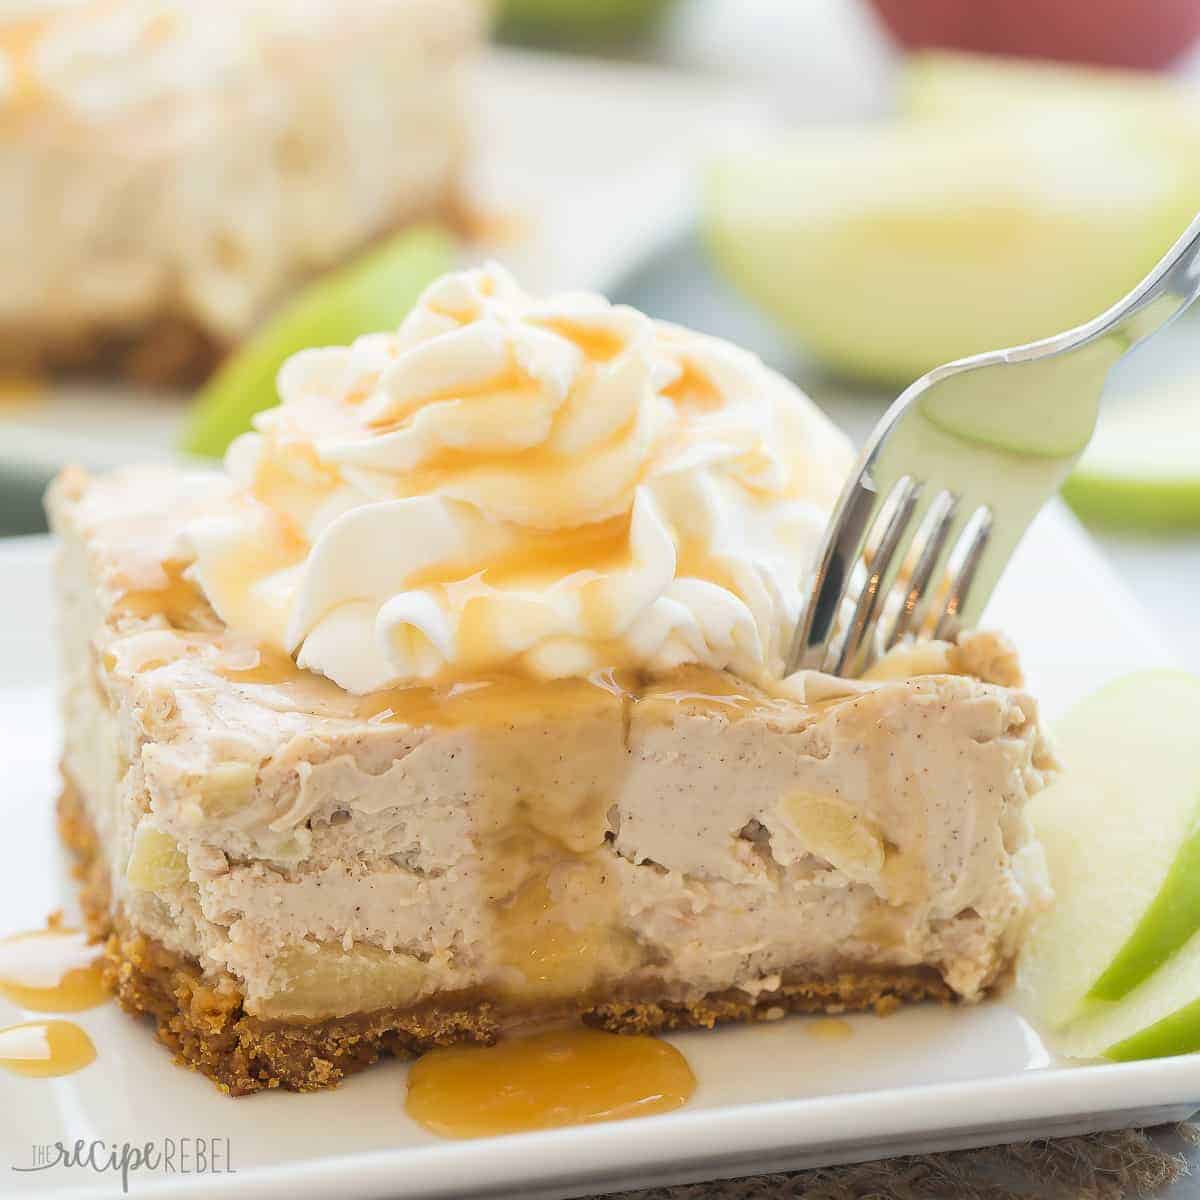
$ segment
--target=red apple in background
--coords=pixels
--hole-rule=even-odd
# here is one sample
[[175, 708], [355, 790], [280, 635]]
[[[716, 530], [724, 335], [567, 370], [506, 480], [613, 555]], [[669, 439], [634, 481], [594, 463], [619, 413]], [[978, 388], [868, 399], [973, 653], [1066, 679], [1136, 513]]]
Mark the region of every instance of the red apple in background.
[[1162, 68], [1182, 56], [1200, 36], [1200, 0], [870, 0], [896, 39], [908, 49], [945, 48], [987, 53], [1140, 68]]

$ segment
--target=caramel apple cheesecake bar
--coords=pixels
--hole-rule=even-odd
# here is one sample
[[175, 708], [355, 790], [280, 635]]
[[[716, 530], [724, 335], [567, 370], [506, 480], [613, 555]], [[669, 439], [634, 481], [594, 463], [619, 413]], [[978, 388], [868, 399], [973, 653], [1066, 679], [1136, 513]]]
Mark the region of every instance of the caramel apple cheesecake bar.
[[255, 0], [248, 4], [189, 0], [17, 0], [0, 11], [0, 159], [8, 218], [0, 228], [7, 283], [0, 298], [0, 368], [100, 367], [158, 382], [199, 378], [296, 284], [414, 220], [451, 213], [465, 142], [464, 73], [483, 39], [487, 0]]
[[280, 404], [229, 449], [223, 474], [147, 467], [95, 478], [70, 470], [53, 485], [48, 504], [57, 535], [65, 747], [61, 829], [81, 860], [92, 930], [103, 934], [121, 1002], [155, 1018], [163, 1042], [230, 1092], [325, 1086], [385, 1053], [406, 1054], [558, 1017], [639, 1032], [932, 998], [976, 1001], [1006, 975], [1031, 914], [1046, 901], [1044, 865], [1024, 809], [1055, 765], [1010, 647], [990, 633], [903, 647], [859, 681], [781, 671], [806, 575], [852, 451], [805, 395], [743, 351], [583, 293], [532, 299], [497, 267], [451, 275], [431, 285], [400, 330], [294, 356], [279, 375]]

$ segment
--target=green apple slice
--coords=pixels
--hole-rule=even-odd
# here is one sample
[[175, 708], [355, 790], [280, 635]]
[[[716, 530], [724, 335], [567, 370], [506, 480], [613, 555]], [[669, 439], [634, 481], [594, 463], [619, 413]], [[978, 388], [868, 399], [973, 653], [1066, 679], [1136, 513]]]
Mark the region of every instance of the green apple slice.
[[1148, 979], [1119, 1002], [1091, 1002], [1083, 1016], [1052, 1041], [1054, 1049], [1066, 1058], [1103, 1058], [1125, 1061], [1190, 1053], [1200, 1050], [1200, 935], [1195, 935], [1183, 948]]
[[1167, 529], [1200, 525], [1200, 373], [1143, 395], [1132, 397], [1104, 415], [1093, 440], [1063, 491], [1068, 501], [1082, 515], [1116, 526]]
[[455, 250], [451, 235], [435, 227], [420, 227], [402, 233], [352, 263], [311, 283], [285, 304], [227, 360], [198, 394], [184, 433], [183, 449], [192, 454], [219, 457], [235, 437], [249, 428], [253, 415], [276, 404], [275, 378], [284, 361], [299, 350], [315, 346], [346, 344], [362, 334], [396, 327], [427, 284], [454, 266]]
[[906, 382], [943, 361], [1053, 335], [1093, 317], [1135, 285], [1172, 244], [1200, 204], [1192, 163], [1200, 160], [1200, 125], [1191, 157], [1127, 122], [1108, 122], [1093, 113], [1051, 114], [982, 132], [966, 123], [932, 121], [801, 133], [774, 147], [734, 152], [715, 164], [707, 177], [702, 218], [707, 244], [720, 270], [820, 361], [840, 372], [893, 384]]
[[1009, 118], [1015, 108], [1040, 112], [1074, 107], [1104, 112], [1120, 120], [1130, 117], [1178, 123], [1181, 109], [1191, 102], [1175, 78], [1164, 74], [962, 53], [932, 51], [909, 56], [900, 75], [898, 103], [901, 115], [922, 119], [958, 119], [975, 124]]
[[1056, 746], [1065, 767], [1064, 774], [1034, 800], [1030, 814], [1045, 851], [1056, 900], [1052, 910], [1037, 920], [1018, 964], [1018, 998], [1039, 1025], [1060, 1030], [1094, 1002], [1119, 1000], [1145, 981], [1200, 928], [1200, 757], [1194, 752], [1200, 721], [1200, 679], [1175, 671], [1148, 671], [1125, 677], [1079, 703], [1056, 728]]
[[703, 215], [706, 238], [719, 267], [808, 351], [837, 371], [893, 385], [906, 382], [941, 362], [1057, 334], [1096, 315], [1135, 285], [1166, 251], [1200, 207], [1200, 106], [1188, 88], [1156, 77], [953, 55], [917, 55], [901, 75], [901, 120], [863, 128], [801, 132], [774, 146], [733, 152], [716, 163], [708, 178]]
[[503, 35], [518, 40], [559, 43], [574, 41], [586, 43], [633, 36], [652, 24], [673, 0], [504, 0], [500, 9], [500, 30]]

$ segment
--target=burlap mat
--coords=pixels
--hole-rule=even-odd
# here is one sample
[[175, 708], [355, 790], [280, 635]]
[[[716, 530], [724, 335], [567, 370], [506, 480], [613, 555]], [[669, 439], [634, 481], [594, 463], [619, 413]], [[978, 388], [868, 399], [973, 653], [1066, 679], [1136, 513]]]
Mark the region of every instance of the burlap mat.
[[623, 1193], [605, 1200], [1032, 1200], [1127, 1200], [1156, 1197], [1190, 1174], [1185, 1154], [1200, 1146], [1200, 1127], [1191, 1124], [1150, 1130], [1131, 1130], [948, 1153], [910, 1156], [870, 1163]]

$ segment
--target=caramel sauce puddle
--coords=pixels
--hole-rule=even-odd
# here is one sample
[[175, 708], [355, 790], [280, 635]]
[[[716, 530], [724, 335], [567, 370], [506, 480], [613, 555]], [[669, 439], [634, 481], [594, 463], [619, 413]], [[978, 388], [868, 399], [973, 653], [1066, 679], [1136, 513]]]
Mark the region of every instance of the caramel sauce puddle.
[[848, 1021], [838, 1018], [820, 1018], [810, 1021], [805, 1027], [808, 1035], [818, 1040], [827, 1041], [838, 1041], [850, 1038], [853, 1034], [853, 1028]]
[[[100, 946], [89, 944], [86, 933], [52, 923], [48, 929], [12, 935], [0, 941], [0, 995], [24, 1009], [47, 1013], [76, 1012], [95, 1007], [110, 998], [102, 977]], [[20, 1023], [0, 1029], [0, 1067], [14, 1073], [34, 1077], [51, 1077], [73, 1073], [89, 1065], [96, 1057], [96, 1049], [85, 1031], [73, 1022], [53, 1019]]]
[[411, 1117], [429, 1131], [447, 1138], [479, 1137], [646, 1116], [671, 1111], [686, 1103], [695, 1089], [695, 1078], [683, 1055], [670, 1044], [651, 1037], [608, 1033], [580, 1026], [513, 1038], [489, 1047], [458, 1046], [435, 1050], [420, 1059], [410, 1070], [406, 1110]]
[[101, 966], [101, 947], [89, 943], [84, 931], [57, 927], [17, 934], [0, 940], [0, 994], [22, 1008], [39, 1012], [78, 1012], [97, 1006], [110, 998], [103, 981]]
[[14, 1073], [34, 1077], [51, 1077], [75, 1073], [90, 1064], [96, 1057], [95, 1047], [86, 1032], [73, 1022], [62, 1020], [46, 1020], [19, 1024], [0, 1029], [0, 1067]]

